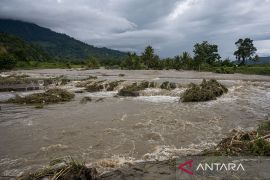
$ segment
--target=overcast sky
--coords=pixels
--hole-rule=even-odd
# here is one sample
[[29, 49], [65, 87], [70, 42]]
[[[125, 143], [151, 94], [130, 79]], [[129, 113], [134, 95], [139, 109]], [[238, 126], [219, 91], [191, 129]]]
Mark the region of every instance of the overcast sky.
[[239, 38], [250, 37], [254, 40], [260, 56], [270, 56], [270, 0], [0, 0], [0, 17], [16, 19], [32, 22], [51, 29], [55, 31], [65, 33], [89, 44], [116, 49], [124, 51], [135, 51], [139, 53], [143, 50], [146, 45], [152, 45], [158, 54], [164, 57], [177, 55], [184, 51], [192, 52], [193, 46], [196, 42], [200, 42], [206, 40], [212, 43], [219, 45], [219, 52], [224, 58], [231, 57], [235, 48], [234, 42]]

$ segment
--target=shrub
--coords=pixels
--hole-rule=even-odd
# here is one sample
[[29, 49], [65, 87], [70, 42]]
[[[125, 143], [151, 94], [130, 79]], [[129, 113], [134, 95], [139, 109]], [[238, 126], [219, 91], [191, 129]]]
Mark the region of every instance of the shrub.
[[262, 135], [269, 133], [270, 133], [270, 121], [266, 121], [268, 122], [265, 122], [259, 125], [258, 129], [258, 133]]
[[134, 83], [121, 89], [118, 93], [118, 95], [123, 96], [139, 96], [139, 91], [143, 90], [149, 87], [150, 83], [147, 81], [142, 81], [142, 82], [138, 84], [139, 83]]
[[[267, 122], [260, 124], [258, 130], [246, 132], [237, 130], [233, 130], [231, 135], [229, 137], [225, 138], [216, 146], [212, 148], [203, 151], [201, 155], [228, 155], [233, 156], [238, 155], [236, 156], [242, 155], [269, 156], [270, 154], [270, 136], [269, 132], [270, 128], [270, 121], [267, 121]], [[261, 134], [262, 129], [267, 131], [263, 131], [263, 134]]]
[[9, 99], [7, 102], [11, 103], [24, 104], [46, 104], [57, 103], [62, 102], [69, 101], [74, 98], [74, 94], [67, 91], [67, 90], [60, 89], [54, 88], [56, 89], [50, 89], [43, 93], [38, 93], [29, 95], [24, 97], [18, 96], [18, 95], [14, 98]]
[[10, 76], [4, 77], [0, 77], [0, 85], [6, 85], [21, 84], [26, 84], [31, 83], [31, 81], [28, 77], [27, 75], [12, 75]]
[[221, 68], [217, 68], [215, 71], [216, 73], [227, 74], [233, 74], [234, 72], [233, 68], [225, 67], [219, 67]]
[[89, 83], [86, 87], [86, 90], [89, 92], [96, 92], [100, 91], [104, 89], [104, 87], [103, 82], [105, 81], [96, 81], [98, 82], [94, 82], [90, 84]]
[[269, 156], [270, 154], [270, 145], [268, 141], [264, 139], [258, 139], [253, 142], [255, 143], [250, 143], [250, 148], [249, 146], [251, 153], [251, 154], [255, 155], [264, 156]]
[[106, 84], [106, 89], [107, 91], [111, 91], [115, 90], [116, 87], [119, 86], [120, 83], [124, 81], [120, 80], [119, 81], [115, 81], [109, 82]]
[[224, 86], [216, 81], [217, 80], [212, 79], [208, 81], [207, 81], [204, 79], [200, 85], [190, 84], [190, 88], [189, 88], [185, 91], [181, 97], [182, 102], [193, 102], [204, 101], [215, 100], [217, 96], [218, 97], [225, 93], [227, 93], [228, 89]]
[[0, 70], [9, 70], [15, 68], [16, 64], [16, 61], [14, 57], [7, 54], [1, 54], [0, 57]]

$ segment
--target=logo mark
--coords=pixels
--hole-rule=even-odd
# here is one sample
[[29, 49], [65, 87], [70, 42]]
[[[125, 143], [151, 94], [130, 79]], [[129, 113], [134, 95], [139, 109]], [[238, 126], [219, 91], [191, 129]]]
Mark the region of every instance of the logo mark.
[[[178, 168], [179, 169], [186, 173], [190, 175], [193, 175], [192, 168], [193, 164], [193, 160], [188, 160], [190, 161], [186, 161], [185, 163], [179, 165]], [[188, 166], [188, 168], [187, 170], [185, 166]]]

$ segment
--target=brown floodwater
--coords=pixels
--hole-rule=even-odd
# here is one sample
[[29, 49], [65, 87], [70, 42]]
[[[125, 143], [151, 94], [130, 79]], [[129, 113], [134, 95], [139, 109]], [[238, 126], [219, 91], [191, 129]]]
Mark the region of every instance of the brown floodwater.
[[[117, 159], [122, 161], [151, 160], [161, 160], [189, 153], [197, 153], [204, 149], [215, 145], [233, 129], [239, 129], [248, 130], [256, 128], [258, 124], [266, 119], [270, 110], [270, 76], [232, 74], [226, 75], [206, 72], [180, 71], [150, 71], [93, 70], [84, 71], [74, 70], [62, 70], [32, 70], [16, 71], [16, 73], [28, 74], [34, 77], [51, 77], [64, 75], [73, 80], [81, 79], [93, 74], [99, 78], [111, 80], [118, 79], [124, 79], [129, 81], [150, 80], [162, 82], [167, 80], [185, 85], [191, 82], [198, 83], [204, 78], [215, 78], [228, 87], [229, 92], [216, 100], [207, 102], [191, 103], [179, 103], [179, 95], [184, 91], [184, 87], [169, 92], [158, 89], [146, 89], [140, 97], [113, 97], [117, 92], [82, 93], [76, 95], [73, 101], [65, 103], [46, 106], [42, 109], [37, 109], [31, 106], [8, 104], [1, 104], [0, 119], [0, 176], [11, 176], [42, 167], [55, 158], [70, 156], [84, 160], [88, 163], [98, 162], [103, 159]], [[17, 93], [23, 95], [36, 92], [0, 92], [0, 101], [12, 97]], [[93, 101], [81, 105], [80, 100], [86, 96], [92, 97]], [[72, 91], [76, 90], [73, 83], [64, 87]], [[94, 102], [101, 97], [105, 99]], [[125, 77], [119, 77], [120, 72]]]

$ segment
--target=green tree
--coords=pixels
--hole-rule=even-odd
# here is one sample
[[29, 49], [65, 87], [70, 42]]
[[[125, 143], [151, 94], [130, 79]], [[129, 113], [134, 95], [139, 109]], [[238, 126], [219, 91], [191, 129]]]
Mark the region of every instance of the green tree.
[[0, 69], [3, 70], [7, 70], [15, 68], [16, 65], [16, 61], [14, 57], [5, 53], [4, 54], [0, 54]]
[[202, 63], [206, 63], [210, 65], [214, 65], [221, 57], [220, 56], [218, 53], [218, 46], [214, 44], [210, 44], [206, 41], [203, 41], [201, 44], [197, 43], [194, 46], [194, 51], [193, 49], [194, 54], [194, 58], [196, 65], [196, 66], [200, 68], [200, 66]]
[[100, 67], [100, 63], [99, 62], [95, 57], [92, 56], [88, 58], [87, 61], [86, 66], [87, 64], [87, 68], [94, 69], [95, 69]]
[[165, 69], [164, 68], [168, 70], [169, 69], [173, 69], [174, 65], [174, 60], [171, 58], [167, 58], [163, 60], [159, 63], [161, 63], [163, 64], [159, 66], [161, 66], [161, 69]]
[[192, 58], [188, 52], [183, 52], [181, 56], [180, 57], [180, 61], [182, 65], [182, 68], [185, 69], [191, 69], [192, 67], [192, 63], [193, 59]]
[[179, 70], [181, 69], [181, 63], [180, 56], [175, 56], [174, 59], [174, 66], [173, 64], [174, 69]]
[[132, 70], [137, 69], [142, 69], [143, 65], [141, 62], [141, 60], [139, 56], [138, 57], [136, 53], [133, 53], [129, 52], [127, 58], [123, 61], [122, 66], [124, 68], [131, 69], [129, 70], [134, 69]]
[[154, 54], [154, 50], [151, 46], [147, 46], [141, 56], [143, 62], [146, 66], [147, 68], [152, 69], [156, 69], [158, 67], [159, 63], [159, 58], [158, 56]]
[[253, 40], [252, 40], [249, 38], [241, 39], [241, 38], [234, 44], [237, 46], [237, 50], [234, 53], [234, 54], [236, 57], [236, 58], [240, 64], [240, 65], [244, 65], [246, 64], [246, 60], [254, 60], [252, 61], [258, 60], [258, 56], [255, 55], [255, 54], [257, 50], [255, 46], [253, 44]]

